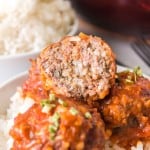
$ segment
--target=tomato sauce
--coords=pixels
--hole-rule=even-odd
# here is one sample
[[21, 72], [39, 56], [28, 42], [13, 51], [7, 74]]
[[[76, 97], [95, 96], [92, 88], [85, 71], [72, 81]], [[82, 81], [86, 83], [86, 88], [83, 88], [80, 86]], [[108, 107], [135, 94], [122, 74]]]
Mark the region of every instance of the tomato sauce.
[[41, 99], [47, 98], [49, 94], [49, 92], [44, 89], [43, 86], [41, 79], [40, 72], [40, 71], [37, 65], [36, 60], [32, 60], [32, 62], [31, 60], [32, 66], [29, 71], [29, 76], [27, 80], [25, 82], [22, 87], [23, 89], [24, 98], [25, 97], [30, 97], [34, 99], [34, 100], [38, 102], [39, 101], [41, 101]]

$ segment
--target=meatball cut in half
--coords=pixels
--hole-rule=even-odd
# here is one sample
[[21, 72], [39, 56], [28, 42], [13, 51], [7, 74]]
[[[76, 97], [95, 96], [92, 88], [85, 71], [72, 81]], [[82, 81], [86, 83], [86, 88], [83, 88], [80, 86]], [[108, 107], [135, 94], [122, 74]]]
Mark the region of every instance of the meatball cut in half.
[[89, 36], [82, 33], [76, 36], [69, 36], [65, 37], [60, 41], [56, 43], [50, 45], [41, 53], [38, 61], [38, 65], [40, 65], [43, 81], [46, 89], [53, 91], [57, 95], [64, 98], [69, 98], [77, 100], [94, 100], [103, 99], [109, 92], [110, 87], [114, 84], [115, 79], [116, 65], [114, 55], [111, 48], [100, 38], [95, 36]]

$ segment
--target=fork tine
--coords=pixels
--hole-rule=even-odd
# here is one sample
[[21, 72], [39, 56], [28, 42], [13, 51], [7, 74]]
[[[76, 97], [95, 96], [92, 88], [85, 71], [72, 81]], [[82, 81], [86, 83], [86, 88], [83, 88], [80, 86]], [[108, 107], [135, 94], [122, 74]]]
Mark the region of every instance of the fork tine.
[[144, 48], [145, 52], [147, 52], [147, 53], [150, 57], [150, 44], [145, 40], [147, 39], [140, 39], [142, 40], [138, 43], [141, 44]]
[[139, 40], [135, 42], [131, 44], [131, 45], [134, 50], [143, 60], [144, 61], [148, 64], [149, 67], [150, 65], [150, 49], [145, 46], [145, 44], [142, 44], [144, 43], [140, 41], [142, 40]]
[[147, 57], [149, 57], [150, 60], [150, 46], [147, 45], [149, 44], [146, 44], [143, 40], [139, 40], [141, 41], [135, 42], [135, 43]]

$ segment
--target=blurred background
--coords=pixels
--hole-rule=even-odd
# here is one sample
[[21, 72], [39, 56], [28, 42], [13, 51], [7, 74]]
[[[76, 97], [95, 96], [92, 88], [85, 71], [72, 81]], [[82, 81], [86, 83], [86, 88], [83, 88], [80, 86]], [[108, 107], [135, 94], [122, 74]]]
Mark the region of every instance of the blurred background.
[[94, 34], [100, 36], [108, 42], [113, 49], [116, 54], [117, 62], [118, 64], [133, 68], [136, 66], [140, 66], [145, 74], [150, 74], [150, 0], [70, 0], [73, 8], [76, 12], [79, 19], [79, 28], [78, 32], [84, 32], [88, 34]]
[[67, 35], [74, 35], [80, 32], [100, 36], [111, 46], [116, 55], [116, 58], [118, 65], [122, 65], [127, 67], [134, 68], [139, 65], [145, 74], [150, 75], [150, 0], [31, 0], [25, 0], [22, 4], [22, 0], [0, 0], [0, 64], [1, 72], [0, 83], [4, 82], [17, 74], [28, 70], [31, 64], [30, 59], [34, 59], [41, 51], [44, 48], [51, 43], [57, 41]]

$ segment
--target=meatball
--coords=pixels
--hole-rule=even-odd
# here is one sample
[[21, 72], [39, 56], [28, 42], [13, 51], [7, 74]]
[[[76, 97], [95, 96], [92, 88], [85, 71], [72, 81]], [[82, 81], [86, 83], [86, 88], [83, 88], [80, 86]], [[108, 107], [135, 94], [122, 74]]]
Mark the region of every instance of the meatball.
[[95, 36], [89, 36], [82, 33], [76, 36], [71, 36], [65, 37], [60, 41], [56, 43], [50, 45], [45, 49], [41, 53], [38, 59], [38, 65], [40, 66], [42, 79], [46, 89], [50, 90], [60, 97], [70, 99], [80, 100], [84, 101], [93, 100], [103, 99], [109, 92], [109, 90], [114, 83], [115, 79], [116, 66], [115, 59], [114, 55], [111, 48], [100, 38]]
[[101, 119], [100, 115], [95, 108], [91, 108], [87, 105], [79, 102], [78, 101], [64, 100], [56, 98], [54, 94], [50, 94], [50, 97], [47, 99], [43, 99], [40, 104], [36, 103], [31, 107], [24, 113], [18, 115], [15, 119], [14, 124], [10, 131], [10, 134], [13, 139], [13, 143], [12, 150], [25, 149], [48, 150], [99, 150], [103, 149], [105, 142], [105, 138], [107, 137], [105, 133], [105, 129], [103, 121]]
[[128, 71], [124, 72], [118, 73], [118, 77], [114, 86], [113, 86], [109, 95], [101, 104], [101, 109], [102, 115], [107, 126], [107, 128], [112, 129], [112, 137], [113, 141], [114, 141], [125, 147], [134, 145], [140, 140], [144, 141], [146, 140], [150, 140], [150, 80], [142, 76], [137, 72], [131, 72]]

